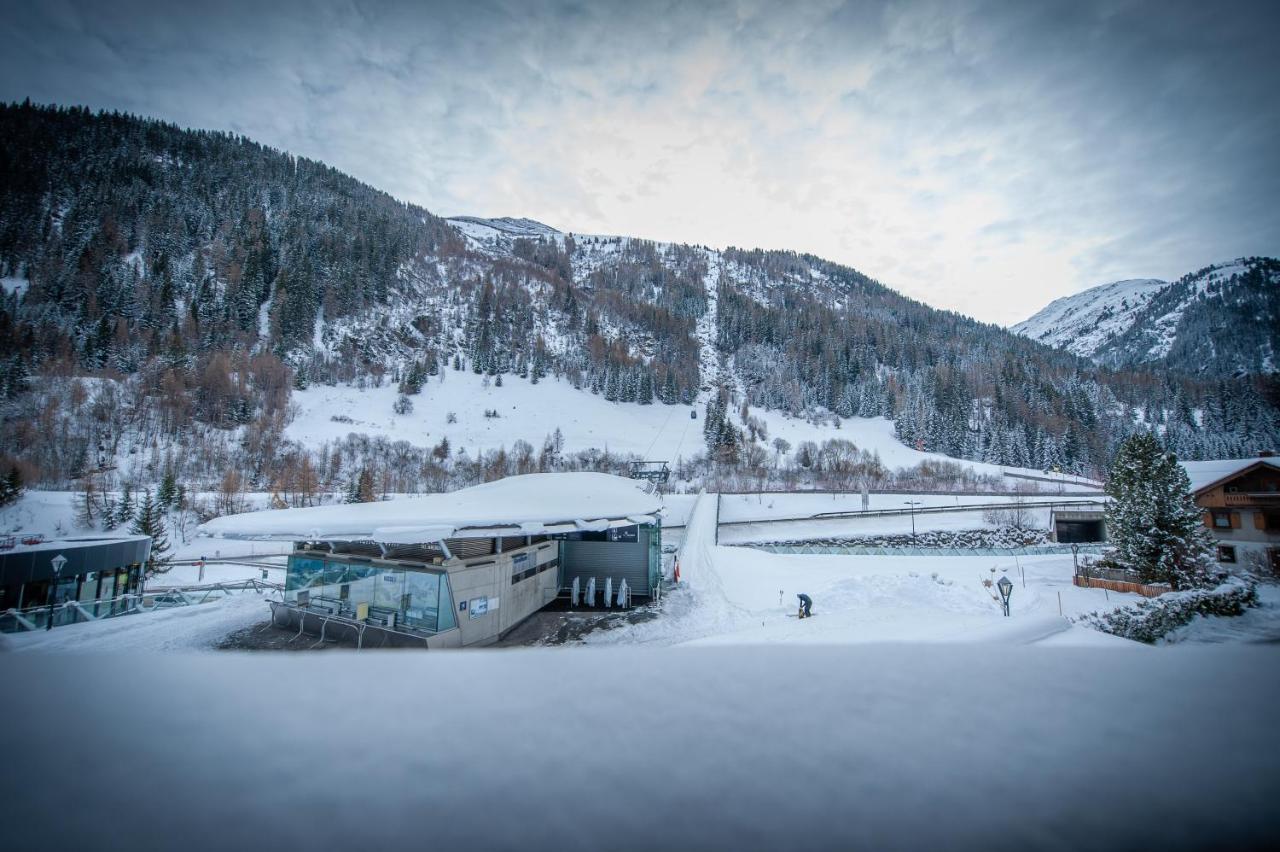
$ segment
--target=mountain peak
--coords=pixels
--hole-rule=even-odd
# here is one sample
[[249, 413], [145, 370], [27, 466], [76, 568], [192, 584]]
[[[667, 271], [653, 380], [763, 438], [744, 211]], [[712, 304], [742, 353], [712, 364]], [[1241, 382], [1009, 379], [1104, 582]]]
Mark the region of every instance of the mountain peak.
[[1248, 257], [1212, 264], [1169, 282], [1153, 279], [1120, 280], [1055, 300], [1032, 317], [1011, 327], [1013, 332], [1115, 368], [1161, 362], [1182, 372], [1219, 374], [1267, 373], [1276, 372], [1275, 315], [1278, 308], [1276, 284], [1280, 282], [1280, 262], [1270, 258]]
[[480, 238], [492, 236], [496, 232], [512, 237], [538, 238], [559, 236], [561, 232], [550, 226], [532, 219], [520, 217], [506, 217], [490, 218], [471, 216], [457, 216], [447, 218], [449, 222], [469, 236]]

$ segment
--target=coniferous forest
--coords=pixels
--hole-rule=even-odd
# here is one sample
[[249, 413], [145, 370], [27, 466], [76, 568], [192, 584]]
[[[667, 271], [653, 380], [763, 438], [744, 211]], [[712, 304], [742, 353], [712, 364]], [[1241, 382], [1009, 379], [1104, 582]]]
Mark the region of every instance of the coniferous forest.
[[[449, 369], [534, 381], [559, 379], [617, 402], [695, 406], [703, 421], [707, 466], [809, 468], [753, 425], [751, 407], [811, 418], [886, 416], [908, 446], [998, 464], [1096, 474], [1105, 469], [1124, 437], [1149, 429], [1182, 458], [1247, 456], [1280, 445], [1280, 397], [1275, 372], [1215, 371], [1192, 344], [1180, 344], [1178, 363], [1111, 369], [903, 296], [850, 268], [797, 253], [663, 244], [628, 238], [572, 235], [523, 236], [486, 245], [470, 241], [447, 221], [316, 162], [225, 133], [187, 130], [134, 116], [26, 104], [0, 106], [0, 393], [3, 466], [20, 469], [25, 483], [67, 487], [112, 468], [125, 445], [152, 455], [147, 474], [214, 488], [232, 474], [247, 485], [271, 488], [280, 471], [306, 468], [332, 486], [359, 469], [403, 469], [409, 452], [419, 488], [446, 487], [527, 466], [569, 464], [559, 452], [505, 453], [501, 464], [474, 458], [461, 466], [446, 448], [299, 447], [283, 438], [292, 391], [312, 384], [396, 382], [410, 403], [427, 379]], [[555, 424], [530, 424], [529, 442], [547, 441]], [[1189, 311], [1206, 335], [1225, 333]]]

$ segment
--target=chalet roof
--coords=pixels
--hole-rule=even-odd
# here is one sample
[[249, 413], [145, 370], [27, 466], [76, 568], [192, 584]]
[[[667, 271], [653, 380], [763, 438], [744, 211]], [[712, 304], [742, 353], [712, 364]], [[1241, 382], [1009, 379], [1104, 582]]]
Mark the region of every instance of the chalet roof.
[[1245, 459], [1190, 461], [1180, 463], [1186, 471], [1191, 482], [1191, 490], [1193, 494], [1198, 494], [1258, 466], [1268, 466], [1280, 473], [1280, 458], [1272, 457], [1256, 457]]
[[198, 531], [205, 536], [296, 541], [376, 541], [392, 543], [421, 543], [442, 539], [541, 534], [593, 530], [655, 522], [662, 501], [637, 480], [600, 473], [576, 472], [520, 475], [444, 494], [434, 494], [370, 503], [250, 512], [218, 518], [203, 524]]

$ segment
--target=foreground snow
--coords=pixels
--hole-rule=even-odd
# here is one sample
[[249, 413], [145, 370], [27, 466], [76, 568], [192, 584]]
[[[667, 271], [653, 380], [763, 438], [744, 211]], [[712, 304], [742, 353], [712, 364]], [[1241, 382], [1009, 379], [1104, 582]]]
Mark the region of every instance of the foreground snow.
[[1187, 647], [1168, 650], [889, 645], [840, 647], [482, 651], [452, 653], [154, 656], [12, 656], [3, 660], [8, 691], [0, 746], [7, 759], [0, 794], [16, 818], [5, 829], [12, 848], [369, 849], [427, 846], [445, 849], [1006, 849], [1263, 848], [1279, 826], [1280, 752], [1271, 747], [1280, 649], [1269, 647]]

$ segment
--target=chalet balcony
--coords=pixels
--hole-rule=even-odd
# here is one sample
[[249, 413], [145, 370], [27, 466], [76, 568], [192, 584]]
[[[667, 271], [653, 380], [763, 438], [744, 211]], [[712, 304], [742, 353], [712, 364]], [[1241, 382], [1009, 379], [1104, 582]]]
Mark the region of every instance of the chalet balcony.
[[1232, 507], [1246, 507], [1250, 506], [1271, 507], [1280, 506], [1280, 491], [1267, 491], [1263, 492], [1229, 493], [1224, 495], [1226, 505]]

